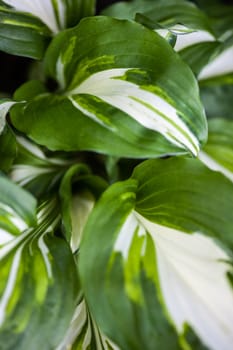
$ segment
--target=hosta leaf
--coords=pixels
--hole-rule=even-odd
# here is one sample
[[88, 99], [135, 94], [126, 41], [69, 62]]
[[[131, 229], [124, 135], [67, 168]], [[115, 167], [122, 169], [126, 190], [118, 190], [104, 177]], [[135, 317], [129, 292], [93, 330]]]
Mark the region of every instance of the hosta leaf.
[[220, 119], [213, 119], [209, 121], [209, 135], [208, 142], [203, 151], [199, 155], [200, 160], [210, 168], [216, 171], [220, 171], [233, 182], [233, 122], [228, 120]]
[[[113, 250], [119, 231], [124, 224], [126, 219], [134, 206], [136, 182], [130, 181], [123, 185], [117, 184], [104, 194], [102, 198], [93, 211], [87, 224], [82, 243], [79, 260], [79, 267], [84, 293], [88, 303], [90, 310], [97, 322], [106, 334], [119, 346], [124, 350], [133, 349], [154, 349], [155, 347], [162, 348], [177, 349], [179, 348], [175, 333], [169, 325], [159, 305], [154, 286], [148, 279], [142, 261], [141, 263], [143, 271], [140, 274], [140, 256], [138, 253], [142, 245], [142, 241], [135, 242], [135, 247], [134, 256], [129, 263], [129, 281], [135, 294], [142, 297], [148, 293], [148, 300], [137, 302], [136, 298], [129, 298], [125, 285], [123, 260], [121, 255]], [[101, 242], [101, 251], [98, 252], [98, 260], [96, 255], [98, 250], [93, 246]], [[155, 259], [152, 251], [149, 257], [151, 262]], [[94, 223], [98, 222], [98, 226], [96, 226], [94, 236], [93, 235]], [[143, 281], [142, 285], [143, 291], [138, 285], [140, 280]], [[90, 245], [90, 241], [98, 240], [98, 243]], [[89, 246], [89, 257], [87, 261], [87, 246]], [[125, 245], [127, 248], [129, 240], [126, 237]]]
[[133, 0], [129, 2], [124, 1], [120, 1], [111, 5], [104, 9], [101, 13], [106, 16], [109, 16], [121, 19], [126, 19], [133, 20], [135, 17], [136, 13], [143, 12], [147, 10], [150, 11], [154, 6], [155, 0]]
[[84, 228], [90, 213], [94, 206], [96, 200], [104, 191], [109, 185], [100, 177], [91, 174], [90, 168], [81, 163], [72, 166], [68, 169], [63, 178], [60, 186], [59, 193], [61, 201], [62, 215], [63, 224], [66, 238], [70, 243], [71, 248], [73, 252], [77, 252], [79, 248]]
[[[18, 13], [13, 10], [9, 8], [4, 7], [0, 5], [0, 50], [4, 51], [11, 54], [16, 55], [30, 57], [36, 59], [41, 59], [50, 40], [51, 33], [45, 25], [39, 20], [29, 15]], [[19, 4], [22, 1], [18, 1]]]
[[5, 99], [1, 99], [0, 102], [0, 135], [2, 134], [6, 125], [6, 116], [11, 107], [15, 104], [15, 102], [10, 100]]
[[[179, 0], [171, 0], [167, 1], [154, 1], [154, 7], [148, 11], [143, 11], [143, 16], [139, 14], [136, 15], [136, 20], [147, 26], [147, 22], [143, 20], [143, 17], [148, 19], [148, 23], [150, 23], [150, 28], [154, 30], [162, 36], [168, 39], [171, 34], [176, 36], [174, 47], [175, 51], [178, 51], [183, 59], [189, 64], [195, 74], [199, 74], [200, 72], [218, 52], [221, 46], [220, 42], [218, 42], [209, 18], [193, 4], [187, 1]], [[163, 29], [157, 29], [158, 23]]]
[[78, 349], [87, 350], [89, 349], [94, 350], [120, 350], [117, 346], [110, 341], [98, 328], [95, 322], [92, 318], [90, 314], [87, 306], [85, 300], [82, 299], [76, 308], [73, 317], [72, 321], [66, 335], [63, 340], [55, 350], [64, 350], [68, 349], [75, 350], [80, 350]]
[[[73, 242], [80, 241], [81, 236], [80, 231], [82, 231], [83, 227], [81, 229], [80, 220], [84, 215], [84, 222], [88, 213], [86, 214], [84, 201], [78, 196], [73, 196], [72, 189], [73, 182], [78, 178], [91, 172], [86, 165], [81, 164], [77, 164], [68, 169], [62, 180], [60, 187], [59, 192], [61, 198], [61, 202], [63, 223], [67, 240], [70, 241], [72, 251], [76, 251], [80, 245]], [[73, 211], [75, 213], [72, 215]], [[76, 212], [75, 207], [77, 210]]]
[[[205, 215], [212, 199], [219, 210], [219, 201], [202, 193], [200, 187], [212, 182], [216, 174], [201, 166], [198, 161], [182, 159], [171, 160], [148, 161], [138, 166], [134, 175], [135, 179], [116, 184], [107, 190], [93, 210], [86, 226], [80, 252], [79, 265], [82, 283], [90, 310], [103, 331], [123, 349], [174, 349], [185, 348], [201, 349], [210, 348], [216, 350], [221, 348], [230, 349], [233, 336], [231, 329], [233, 317], [233, 291], [228, 276], [232, 271], [230, 256], [211, 238], [204, 236], [206, 232], [204, 228], [205, 217], [200, 215], [199, 221], [195, 219], [195, 201], [192, 207], [183, 212], [186, 222], [190, 222], [189, 231], [184, 228], [189, 226], [180, 220], [179, 230], [176, 215], [180, 219], [179, 209], [183, 203], [185, 195], [201, 204], [200, 212]], [[173, 192], [169, 195], [166, 181], [172, 182], [168, 167], [169, 161], [173, 161], [173, 188], [178, 189], [174, 183], [180, 181], [179, 198]], [[193, 172], [195, 163], [197, 167], [199, 186], [193, 186], [188, 194], [185, 185], [185, 180], [188, 174], [193, 181], [197, 174]], [[176, 199], [176, 212], [171, 217], [169, 205], [165, 206], [159, 199], [165, 195], [170, 206], [171, 198]], [[225, 180], [223, 176], [219, 176], [218, 185], [225, 194], [225, 181], [231, 191], [231, 197], [233, 189], [231, 183]], [[225, 215], [224, 219], [232, 227], [230, 215]], [[161, 222], [159, 212], [164, 214], [166, 221]], [[101, 242], [101, 251], [93, 247]], [[215, 231], [215, 221], [208, 225]], [[190, 169], [189, 175], [182, 162]], [[148, 215], [146, 208], [155, 215]], [[204, 198], [206, 198], [206, 207], [204, 212]], [[222, 222], [222, 230], [226, 232], [225, 226]], [[174, 328], [180, 337], [178, 341]], [[176, 225], [177, 229], [167, 227]], [[230, 204], [229, 212], [233, 212]], [[194, 220], [196, 224], [195, 229], [193, 224]]]
[[[176, 41], [174, 47], [175, 51], [180, 51], [187, 47], [192, 46], [195, 44], [203, 42], [211, 42], [215, 40], [215, 37], [208, 17], [193, 4], [187, 1], [181, 0], [169, 0], [167, 1], [156, 0], [152, 1], [131, 1], [130, 3], [122, 2], [123, 3], [113, 5], [103, 12], [111, 16], [116, 17], [128, 18], [128, 12], [132, 12], [130, 17], [137, 19], [135, 20], [154, 30], [164, 37], [171, 33], [176, 35]], [[123, 9], [128, 9], [128, 11], [123, 11]], [[162, 27], [158, 29], [158, 25]]]
[[232, 224], [232, 204], [233, 188], [232, 183], [221, 174], [211, 171], [198, 160], [184, 158], [180, 159], [172, 159], [153, 161], [146, 161], [136, 168], [133, 177], [139, 181], [139, 185], [137, 193], [137, 203], [136, 210], [148, 219], [160, 224], [168, 226], [180, 230], [191, 232], [199, 231], [210, 236], [216, 237], [226, 244], [229, 249], [233, 249]]
[[222, 44], [217, 41], [210, 41], [212, 40], [202, 42], [200, 39], [200, 41], [183, 49], [180, 53], [181, 56], [185, 61], [192, 69], [194, 73], [198, 76], [203, 69], [208, 65], [211, 60], [215, 58], [216, 55], [220, 49], [221, 45]]
[[0, 174], [0, 245], [1, 245], [11, 239], [15, 236], [20, 234], [24, 230], [31, 226], [36, 224], [36, 199], [27, 192], [16, 185], [12, 182], [4, 175]]
[[30, 57], [36, 59], [42, 59], [45, 51], [53, 35], [66, 28], [76, 25], [82, 17], [93, 15], [95, 8], [95, 0], [44, 0], [40, 1], [22, 0], [5, 0], [0, 3], [0, 50], [7, 52], [11, 54]]
[[184, 0], [169, 0], [165, 2], [161, 0], [155, 0], [153, 9], [145, 10], [143, 12], [145, 16], [148, 16], [156, 22], [168, 26], [176, 25], [177, 24], [181, 24], [190, 28], [198, 30], [202, 30], [214, 34], [209, 20], [205, 13], [201, 11], [194, 4]]
[[20, 105], [12, 109], [12, 122], [16, 128], [26, 133], [37, 142], [55, 150], [91, 150], [112, 155], [130, 157], [142, 157], [189, 152], [196, 155], [201, 145], [206, 140], [206, 120], [199, 99], [197, 84], [190, 70], [173, 51], [169, 44], [158, 35], [136, 23], [103, 17], [96, 17], [83, 20], [76, 28], [63, 32], [55, 38], [46, 55], [46, 65], [48, 73], [57, 80], [62, 90], [57, 94], [43, 94], [35, 98], [22, 109]]
[[228, 74], [232, 76], [233, 72], [233, 59], [232, 61], [233, 53], [233, 36], [229, 44], [224, 42], [220, 48], [218, 55], [205, 66], [201, 71], [198, 77], [199, 81], [209, 80], [218, 78], [222, 76], [226, 76], [226, 81]]
[[4, 245], [0, 249], [0, 273], [1, 277], [0, 290], [0, 344], [4, 344], [4, 349], [32, 349], [38, 350], [42, 348], [46, 350], [53, 349], [58, 345], [65, 333], [71, 319], [76, 302], [77, 296], [77, 279], [76, 266], [71, 252], [66, 242], [61, 238], [54, 236], [53, 232], [59, 220], [59, 216], [54, 206], [57, 202], [51, 201], [42, 204], [38, 212], [38, 226], [31, 227], [24, 231], [20, 235]]
[[27, 139], [21, 136], [17, 136], [17, 155], [11, 168], [9, 174], [12, 180], [32, 193], [37, 197], [42, 197], [45, 193], [47, 194], [55, 189], [62, 177], [71, 164], [76, 161], [75, 157], [69, 157], [66, 155], [47, 156], [44, 151], [39, 146]]
[[15, 10], [28, 13], [38, 18], [55, 34], [61, 30], [74, 25], [78, 23], [81, 18], [86, 16], [93, 15], [94, 10], [95, 0], [49, 0], [35, 1], [33, 2], [29, 0], [3, 0], [4, 3], [14, 8]]

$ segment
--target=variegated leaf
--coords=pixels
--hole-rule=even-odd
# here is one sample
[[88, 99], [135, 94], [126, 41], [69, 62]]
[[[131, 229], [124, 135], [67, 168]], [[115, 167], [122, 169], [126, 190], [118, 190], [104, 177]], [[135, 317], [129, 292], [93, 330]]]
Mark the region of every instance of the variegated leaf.
[[64, 228], [64, 232], [67, 240], [70, 244], [73, 253], [78, 252], [84, 228], [90, 213], [92, 210], [96, 201], [108, 186], [104, 179], [98, 176], [92, 175], [89, 167], [84, 164], [80, 163], [75, 165], [74, 165], [68, 169], [63, 178], [60, 185], [59, 192], [61, 202], [62, 216], [62, 221]]
[[82, 17], [93, 15], [95, 10], [95, 0], [23, 0], [5, 0], [0, 2], [0, 32], [1, 38], [0, 45], [0, 49], [11, 54], [29, 57], [36, 59], [42, 59], [52, 36], [64, 29], [76, 25]]
[[78, 289], [76, 267], [72, 254], [66, 242], [52, 233], [60, 220], [57, 208], [57, 203], [55, 199], [41, 204], [37, 216], [38, 224], [27, 228], [21, 228], [21, 234], [10, 240], [0, 247], [0, 274], [1, 278], [0, 289], [0, 348], [8, 350], [15, 349], [43, 349], [48, 350], [57, 346], [62, 339], [70, 323], [77, 298]]
[[233, 54], [233, 36], [229, 45], [224, 42], [223, 43], [219, 50], [218, 55], [211, 60], [210, 63], [205, 66], [201, 71], [198, 77], [200, 81], [219, 78], [219, 77], [224, 76], [233, 75], [233, 58], [232, 60]]
[[16, 143], [15, 136], [10, 127], [8, 123], [6, 118], [8, 113], [12, 106], [13, 106], [18, 103], [17, 102], [10, 100], [3, 98], [5, 99], [0, 99], [0, 171], [8, 171], [16, 155]]
[[6, 125], [6, 116], [10, 109], [16, 102], [10, 100], [4, 99], [2, 100], [0, 100], [0, 135], [2, 134]]
[[9, 176], [16, 183], [30, 191], [36, 196], [39, 197], [50, 191], [52, 191], [59, 182], [66, 171], [71, 165], [77, 161], [76, 157], [73, 156], [67, 157], [67, 155], [47, 156], [44, 151], [38, 145], [27, 139], [21, 136], [17, 136], [17, 155], [11, 168]]
[[[10, 54], [29, 57], [36, 59], [41, 59], [50, 40], [51, 34], [50, 30], [38, 19], [27, 14], [19, 13], [12, 9], [1, 5], [0, 3], [0, 36], [1, 34], [0, 47], [1, 51], [4, 51]], [[19, 4], [22, 1], [18, 1]]]
[[75, 350], [80, 350], [78, 349], [87, 350], [120, 350], [117, 346], [110, 341], [98, 328], [95, 322], [92, 318], [90, 314], [87, 306], [85, 300], [82, 299], [76, 308], [73, 317], [72, 321], [65, 336], [63, 340], [55, 350], [68, 350], [66, 349]]
[[94, 0], [54, 0], [33, 0], [35, 1], [27, 0], [3, 0], [4, 3], [12, 7], [16, 10], [22, 12], [28, 13], [38, 18], [55, 34], [64, 29], [70, 26], [77, 24], [79, 19], [83, 16], [87, 16], [93, 14], [95, 2]]
[[[210, 21], [203, 11], [197, 8], [194, 4], [184, 0], [170, 0], [165, 2], [163, 1], [154, 1], [154, 7], [148, 11], [143, 11], [143, 15], [151, 20], [151, 22], [158, 23], [163, 26], [177, 35], [177, 38], [175, 48], [176, 51], [180, 51], [189, 46], [196, 44], [196, 43], [207, 42], [215, 40], [214, 33], [211, 26]], [[158, 33], [164, 35], [164, 32], [158, 31]]]
[[233, 122], [229, 120], [219, 119], [213, 119], [209, 121], [209, 132], [208, 143], [200, 153], [199, 158], [204, 164], [214, 171], [218, 171], [224, 174], [228, 178], [233, 182]]
[[20, 235], [21, 232], [27, 229], [31, 226], [36, 225], [36, 220], [35, 216], [36, 212], [36, 202], [35, 198], [12, 182], [4, 175], [0, 174], [0, 245], [5, 244], [16, 236]]
[[[84, 293], [91, 312], [103, 331], [119, 346], [125, 350], [138, 349], [206, 349], [231, 349], [233, 338], [231, 327], [233, 321], [232, 256], [230, 252], [232, 248], [232, 205], [233, 188], [232, 183], [219, 174], [208, 169], [197, 160], [182, 159], [155, 160], [147, 161], [138, 166], [131, 180], [113, 185], [101, 198], [93, 210], [86, 226], [80, 250], [79, 266]], [[101, 242], [101, 251], [90, 248]], [[229, 250], [225, 250], [221, 244], [221, 240]]]
[[[46, 65], [48, 73], [57, 80], [62, 90], [59, 94], [44, 94], [31, 100], [23, 110], [19, 105], [12, 109], [12, 121], [15, 127], [24, 132], [39, 143], [45, 145], [51, 149], [74, 150], [91, 150], [116, 156], [141, 157], [190, 152], [196, 156], [207, 134], [205, 115], [199, 99], [197, 84], [190, 70], [173, 51], [169, 44], [158, 35], [136, 23], [117, 20], [105, 17], [96, 17], [83, 20], [76, 28], [62, 33], [54, 40], [47, 53], [46, 60]], [[27, 95], [20, 94], [27, 100]], [[40, 117], [36, 118], [39, 110]]]

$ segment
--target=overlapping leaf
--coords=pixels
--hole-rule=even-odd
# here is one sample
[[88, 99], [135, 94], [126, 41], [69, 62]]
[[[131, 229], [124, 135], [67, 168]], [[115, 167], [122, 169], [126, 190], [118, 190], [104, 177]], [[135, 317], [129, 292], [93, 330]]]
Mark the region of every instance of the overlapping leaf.
[[95, 0], [44, 0], [40, 1], [20, 0], [5, 0], [0, 2], [0, 50], [7, 52], [11, 54], [25, 56], [37, 59], [41, 59], [50, 40], [53, 35], [66, 28], [76, 25], [82, 17], [93, 15], [95, 8]]
[[[169, 44], [158, 35], [136, 23], [103, 17], [97, 17], [84, 20], [74, 29], [63, 32], [55, 38], [47, 53], [46, 60], [46, 67], [50, 76], [57, 80], [60, 86], [60, 91], [56, 94], [44, 93], [34, 98], [30, 95], [28, 104], [23, 108], [19, 105], [12, 109], [12, 121], [15, 127], [26, 133], [37, 142], [46, 146], [53, 150], [91, 150], [112, 155], [128, 157], [147, 157], [189, 152], [196, 155], [201, 145], [206, 140], [206, 121], [199, 99], [197, 84], [190, 70], [173, 51]], [[22, 100], [28, 100], [27, 94], [20, 89], [18, 93]], [[21, 87], [25, 92], [28, 87]]]
[[[91, 311], [103, 331], [123, 349], [185, 349], [189, 346], [194, 349], [212, 348], [217, 350], [222, 347], [230, 350], [232, 342], [231, 326], [233, 318], [233, 291], [227, 276], [232, 273], [231, 258], [211, 236], [225, 243], [225, 247], [232, 249], [232, 202], [233, 188], [232, 183], [223, 176], [208, 169], [197, 160], [179, 159], [157, 160], [147, 161], [138, 166], [131, 180], [113, 185], [102, 197], [94, 209], [87, 224], [81, 246], [79, 263], [84, 292]], [[95, 242], [101, 242], [101, 252], [95, 249]]]
[[76, 308], [71, 324], [63, 340], [55, 350], [66, 350], [68, 347], [73, 350], [79, 350], [77, 349], [88, 350], [88, 349], [95, 350], [120, 350], [117, 346], [110, 341], [107, 337], [103, 335], [92, 318], [87, 307], [85, 300], [81, 300], [81, 301]]
[[103, 13], [114, 17], [135, 19], [150, 28], [155, 30], [161, 35], [168, 38], [172, 35], [176, 34], [176, 41], [174, 47], [197, 75], [199, 80], [204, 80], [219, 76], [232, 74], [233, 70], [232, 61], [232, 10], [230, 7], [212, 6], [207, 11], [209, 15], [197, 8], [193, 3], [183, 0], [173, 0], [163, 1], [159, 0], [151, 1], [135, 0], [129, 3], [121, 2], [113, 5], [106, 9]]

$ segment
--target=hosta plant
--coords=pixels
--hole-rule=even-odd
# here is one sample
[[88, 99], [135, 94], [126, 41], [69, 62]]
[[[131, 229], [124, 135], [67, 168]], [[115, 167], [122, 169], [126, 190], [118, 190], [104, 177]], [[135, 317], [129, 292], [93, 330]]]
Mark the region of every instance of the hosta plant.
[[28, 65], [28, 77], [10, 97], [2, 90], [0, 104], [0, 350], [194, 350], [231, 350], [233, 342], [233, 123], [232, 117], [233, 79], [233, 7], [220, 1], [150, 0], [119, 1], [99, 11], [100, 2], [92, 0], [1, 0], [0, 5], [0, 50], [12, 55], [30, 58]]

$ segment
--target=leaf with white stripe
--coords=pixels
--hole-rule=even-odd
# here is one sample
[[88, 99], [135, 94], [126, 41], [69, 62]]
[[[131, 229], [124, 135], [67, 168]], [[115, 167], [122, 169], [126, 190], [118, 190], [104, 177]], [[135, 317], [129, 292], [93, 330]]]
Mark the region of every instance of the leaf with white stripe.
[[90, 213], [94, 207], [96, 199], [101, 195], [108, 186], [107, 182], [103, 178], [91, 174], [91, 170], [84, 164], [80, 163], [69, 168], [62, 179], [59, 189], [59, 193], [61, 202], [62, 222], [66, 239], [70, 244], [71, 248], [74, 253], [78, 251], [84, 228]]
[[15, 104], [16, 104], [16, 102], [9, 100], [5, 99], [1, 99], [0, 102], [0, 135], [2, 134], [5, 128], [6, 124], [6, 118], [7, 114], [12, 106]]
[[28, 0], [3, 0], [4, 3], [12, 7], [16, 10], [20, 12], [28, 13], [38, 18], [50, 29], [52, 33], [56, 34], [60, 31], [68, 27], [73, 26], [83, 17], [93, 15], [94, 10], [95, 6], [95, 0], [39, 0], [41, 1], [35, 0], [34, 1]]
[[[177, 35], [175, 47], [176, 52], [181, 50], [196, 43], [216, 40], [209, 20], [205, 13], [192, 3], [182, 0], [170, 0], [166, 1], [158, 0], [151, 1], [134, 0], [129, 3], [123, 2], [119, 4], [115, 4], [103, 11], [103, 13], [113, 17], [128, 18], [128, 12], [131, 12], [131, 18], [157, 31], [161, 36], [165, 36], [170, 31]], [[159, 25], [163, 28], [157, 29], [159, 23]], [[122, 11], [127, 8], [129, 11]], [[147, 18], [148, 21], [144, 22]]]
[[15, 55], [24, 56], [36, 59], [41, 59], [50, 40], [51, 34], [50, 30], [38, 19], [29, 15], [23, 13], [19, 13], [15, 11], [0, 4], [0, 34], [1, 38], [0, 43], [0, 50]]
[[4, 245], [0, 247], [0, 274], [1, 278], [0, 291], [0, 344], [4, 344], [4, 349], [9, 350], [16, 348], [20, 350], [27, 349], [54, 349], [60, 342], [65, 334], [71, 320], [76, 303], [78, 291], [78, 287], [76, 266], [70, 249], [66, 242], [53, 234], [60, 219], [56, 208], [58, 203], [52, 199], [51, 201], [42, 203], [37, 213], [38, 224], [25, 230], [20, 235]]
[[38, 198], [54, 190], [59, 183], [63, 175], [70, 166], [77, 161], [76, 157], [62, 154], [50, 156], [46, 155], [45, 151], [36, 144], [22, 136], [16, 136], [17, 146], [17, 155], [15, 158], [10, 170], [9, 175], [12, 180], [32, 193]]
[[233, 251], [232, 220], [233, 204], [232, 200], [233, 192], [233, 187], [232, 182], [219, 173], [211, 170], [198, 159], [174, 158], [163, 160], [151, 160], [144, 162], [135, 169], [133, 174], [133, 178], [137, 179], [139, 183], [137, 194], [137, 203], [136, 210], [148, 219], [162, 225], [164, 225], [187, 232], [199, 232], [218, 239], [229, 249]]
[[31, 226], [36, 224], [36, 200], [30, 194], [13, 183], [7, 177], [0, 173], [0, 246], [14, 238], [14, 236], [18, 236], [22, 231], [27, 229]]
[[102, 333], [101, 332], [95, 322], [92, 318], [84, 299], [82, 299], [76, 308], [72, 319], [71, 323], [63, 340], [55, 350], [65, 350], [69, 349], [76, 350], [82, 349], [83, 350], [120, 350], [117, 346]]
[[[146, 10], [140, 9], [140, 13], [136, 15], [136, 21], [140, 22], [159, 33], [162, 37], [169, 37], [170, 33], [176, 34], [176, 40], [174, 48], [189, 65], [201, 81], [215, 77], [232, 74], [233, 70], [232, 57], [233, 50], [232, 45], [232, 21], [227, 21], [227, 25], [219, 32], [218, 28], [215, 28], [214, 22], [211, 17], [207, 15], [191, 2], [182, 0], [170, 0], [168, 1], [153, 1], [154, 6]], [[110, 15], [112, 10], [112, 16], [117, 10], [117, 4], [108, 10]], [[138, 1], [134, 1], [129, 6], [133, 12]], [[158, 29], [158, 24], [165, 28], [163, 29]], [[179, 26], [178, 30], [175, 29]]]
[[[154, 7], [148, 11], [142, 11], [142, 13], [136, 14], [135, 20], [154, 30], [159, 34], [168, 40], [171, 35], [175, 37], [174, 50], [179, 52], [181, 56], [190, 66], [195, 74], [199, 74], [202, 69], [209, 63], [212, 58], [216, 56], [221, 45], [217, 40], [210, 18], [196, 6], [188, 1], [180, 0], [181, 1], [171, 0], [167, 1], [154, 1]], [[157, 28], [159, 24], [162, 28]]]
[[233, 181], [233, 122], [229, 120], [221, 119], [213, 119], [209, 121], [209, 133], [208, 142], [204, 148], [199, 155], [199, 159], [207, 166], [214, 171], [218, 171], [222, 173], [232, 181]]
[[[91, 214], [86, 227], [80, 250], [79, 267], [84, 293], [91, 312], [103, 331], [119, 346], [126, 350], [157, 349], [231, 349], [233, 338], [231, 327], [233, 320], [233, 291], [230, 279], [232, 272], [232, 257], [211, 237], [206, 237], [211, 233], [219, 238], [232, 230], [232, 201], [233, 185], [222, 176], [208, 170], [197, 160], [186, 159], [148, 161], [139, 165], [131, 180], [111, 186], [103, 195]], [[213, 222], [205, 214], [215, 207], [210, 216], [214, 217], [219, 209], [220, 204], [225, 207]], [[218, 184], [216, 197], [212, 195], [211, 189]], [[227, 194], [227, 190], [231, 192], [226, 200], [218, 196]], [[185, 182], [188, 177], [192, 180], [192, 187]], [[221, 224], [216, 229], [215, 222], [222, 218]], [[90, 248], [99, 244], [101, 243], [101, 250]], [[174, 198], [174, 213], [170, 216], [173, 205]], [[193, 204], [186, 207], [188, 200]], [[203, 187], [207, 187], [206, 191], [202, 193]], [[163, 205], [163, 197], [167, 199]]]
[[233, 53], [233, 36], [232, 36], [230, 44], [223, 42], [217, 55], [202, 69], [198, 77], [199, 80], [201, 81], [220, 78], [223, 76], [226, 76], [226, 81], [229, 74], [230, 75], [232, 79], [233, 71], [233, 59], [232, 61]]
[[71, 27], [77, 24], [81, 18], [93, 15], [95, 10], [95, 0], [32, 0], [5, 0], [0, 2], [0, 33], [1, 37], [0, 44], [0, 49], [11, 54], [30, 57], [35, 59], [39, 59], [43, 58], [46, 49], [51, 39], [51, 37], [67, 27]]
[[15, 136], [8, 123], [6, 118], [8, 113], [12, 106], [13, 106], [18, 103], [16, 102], [11, 100], [5, 99], [0, 99], [0, 170], [4, 171], [8, 171], [16, 155], [16, 143]]
[[[19, 106], [14, 107], [11, 114], [13, 123], [16, 128], [26, 133], [37, 142], [44, 145], [53, 150], [92, 150], [110, 155], [130, 157], [153, 157], [168, 154], [190, 153], [196, 156], [207, 135], [207, 127], [203, 108], [200, 102], [197, 83], [191, 71], [175, 53], [167, 42], [158, 35], [136, 23], [104, 17], [85, 18], [75, 29], [63, 32], [55, 38], [46, 55], [46, 68], [49, 75], [58, 81], [61, 91], [57, 94], [44, 94], [32, 99], [23, 109]], [[28, 96], [23, 96], [26, 101]]]

